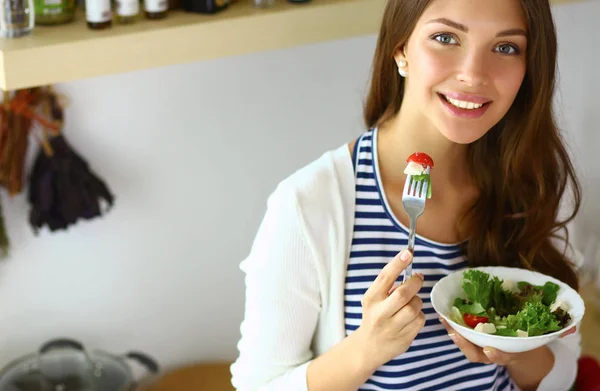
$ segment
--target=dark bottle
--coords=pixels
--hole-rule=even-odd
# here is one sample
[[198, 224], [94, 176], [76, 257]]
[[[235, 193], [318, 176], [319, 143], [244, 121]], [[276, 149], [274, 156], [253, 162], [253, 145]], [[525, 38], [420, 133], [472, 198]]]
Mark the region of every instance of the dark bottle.
[[182, 6], [185, 11], [190, 12], [210, 14], [223, 10], [230, 4], [230, 0], [182, 0]]

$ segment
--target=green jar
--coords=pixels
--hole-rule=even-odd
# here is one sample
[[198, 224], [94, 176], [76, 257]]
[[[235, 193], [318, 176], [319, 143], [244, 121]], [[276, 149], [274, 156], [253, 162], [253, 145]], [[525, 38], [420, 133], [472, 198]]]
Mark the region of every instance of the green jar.
[[35, 25], [54, 25], [68, 23], [74, 20], [76, 4], [75, 0], [34, 0], [35, 18]]

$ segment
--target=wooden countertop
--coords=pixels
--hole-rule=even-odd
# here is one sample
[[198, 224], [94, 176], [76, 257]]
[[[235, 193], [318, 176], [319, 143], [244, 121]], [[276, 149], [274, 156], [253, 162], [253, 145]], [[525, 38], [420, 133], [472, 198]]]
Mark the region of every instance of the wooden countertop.
[[584, 299], [586, 307], [586, 312], [581, 324], [580, 330], [582, 334], [582, 353], [593, 356], [600, 361], [600, 338], [598, 338], [598, 333], [600, 333], [600, 310], [597, 305], [600, 305], [600, 289], [596, 292], [591, 285], [586, 285], [581, 288], [581, 294]]
[[203, 363], [182, 368], [166, 374], [154, 384], [149, 387], [142, 391], [235, 391], [230, 382], [230, 371], [229, 367], [231, 364], [227, 362], [217, 362], [215, 363]]

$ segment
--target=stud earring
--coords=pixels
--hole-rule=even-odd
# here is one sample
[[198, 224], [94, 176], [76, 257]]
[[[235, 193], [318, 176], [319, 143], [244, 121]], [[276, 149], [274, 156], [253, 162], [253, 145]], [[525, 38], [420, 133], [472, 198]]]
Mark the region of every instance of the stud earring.
[[398, 72], [402, 77], [406, 77], [407, 76], [407, 72], [406, 69], [404, 69], [407, 65], [407, 61], [405, 60], [400, 60], [398, 64]]

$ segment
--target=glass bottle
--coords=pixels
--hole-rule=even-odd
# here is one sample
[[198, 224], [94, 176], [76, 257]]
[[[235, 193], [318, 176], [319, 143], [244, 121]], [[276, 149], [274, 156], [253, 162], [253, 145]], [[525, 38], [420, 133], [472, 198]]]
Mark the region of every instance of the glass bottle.
[[146, 17], [149, 19], [162, 19], [167, 16], [168, 8], [168, 0], [144, 0], [144, 5]]
[[256, 8], [269, 8], [274, 6], [275, 4], [275, 0], [250, 0], [251, 4]]
[[75, 0], [34, 0], [35, 16], [35, 25], [55, 25], [72, 22], [75, 16], [75, 11], [76, 5]]
[[2, 6], [0, 10], [0, 36], [7, 38], [13, 38], [25, 36], [30, 34], [34, 27], [35, 21], [33, 0], [2, 0]]
[[103, 29], [108, 28], [112, 26], [112, 17], [111, 0], [86, 0], [85, 5], [86, 5], [85, 10], [87, 24], [90, 29]]
[[138, 20], [139, 12], [139, 0], [116, 0], [116, 9], [117, 19], [119, 23], [124, 24], [129, 24], [133, 23]]

